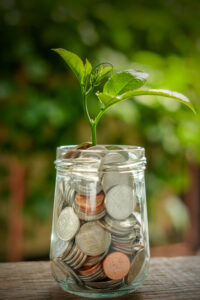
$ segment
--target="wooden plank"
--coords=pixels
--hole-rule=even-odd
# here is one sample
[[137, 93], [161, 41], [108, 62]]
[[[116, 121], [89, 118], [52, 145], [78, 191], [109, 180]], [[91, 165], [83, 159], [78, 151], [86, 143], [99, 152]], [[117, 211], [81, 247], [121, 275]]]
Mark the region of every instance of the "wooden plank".
[[[200, 257], [191, 256], [193, 257], [160, 258], [151, 258], [150, 271], [148, 276], [141, 287], [134, 293], [124, 296], [120, 299], [131, 300], [129, 299], [140, 300], [156, 299], [163, 300], [167, 299], [180, 300], [200, 299]], [[59, 300], [64, 299], [68, 300], [85, 299], [80, 297], [69, 294], [61, 290], [58, 285], [54, 280], [51, 275], [49, 262], [19, 262], [15, 263], [0, 263], [0, 299], [8, 300], [13, 299], [31, 299], [44, 300], [54, 299]]]

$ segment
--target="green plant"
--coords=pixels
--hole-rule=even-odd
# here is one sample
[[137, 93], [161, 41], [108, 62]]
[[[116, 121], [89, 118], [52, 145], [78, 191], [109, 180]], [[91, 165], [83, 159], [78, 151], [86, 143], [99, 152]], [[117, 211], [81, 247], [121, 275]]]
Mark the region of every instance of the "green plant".
[[[155, 95], [167, 97], [175, 99], [185, 104], [195, 113], [194, 107], [186, 96], [177, 92], [173, 92], [168, 90], [158, 89], [140, 89], [145, 83], [148, 77], [148, 74], [143, 72], [132, 70], [127, 70], [113, 74], [113, 67], [109, 64], [100, 64], [93, 68], [90, 62], [86, 59], [85, 63], [75, 54], [64, 49], [51, 49], [58, 53], [64, 60], [72, 70], [74, 72], [80, 83], [83, 100], [83, 106], [85, 115], [91, 129], [92, 139], [92, 144], [96, 146], [96, 128], [99, 121], [107, 109], [116, 103], [120, 102], [139, 95]], [[87, 101], [89, 93], [95, 93], [101, 103], [100, 110], [96, 117], [93, 120], [89, 114]]]

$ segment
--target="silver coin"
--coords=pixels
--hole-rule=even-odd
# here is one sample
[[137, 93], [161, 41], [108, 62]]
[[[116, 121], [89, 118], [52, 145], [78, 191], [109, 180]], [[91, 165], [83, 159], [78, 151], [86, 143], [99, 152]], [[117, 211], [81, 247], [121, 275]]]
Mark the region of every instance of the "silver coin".
[[75, 213], [72, 207], [66, 207], [61, 213], [58, 219], [56, 226], [56, 232], [60, 239], [65, 240], [67, 241], [72, 239], [74, 237], [78, 230], [80, 225], [80, 223], [79, 219]]
[[98, 181], [94, 179], [95, 180], [91, 180], [91, 177], [88, 181], [86, 178], [82, 178], [74, 177], [73, 178], [71, 182], [71, 185], [75, 191], [83, 195], [85, 195], [89, 197], [93, 195], [95, 195], [101, 192], [102, 188], [101, 182], [100, 182], [98, 177]]
[[134, 231], [134, 227], [127, 228], [123, 227], [120, 227], [120, 223], [119, 222], [121, 221], [117, 221], [118, 223], [118, 225], [116, 226], [117, 223], [112, 223], [109, 221], [108, 220], [108, 215], [106, 215], [103, 220], [102, 218], [100, 222], [99, 220], [99, 224], [103, 226], [103, 227], [114, 235], [119, 236], [126, 236], [133, 232]]
[[69, 242], [62, 240], [58, 238], [57, 240], [52, 242], [51, 249], [51, 255], [55, 258], [59, 257], [61, 258], [66, 255], [66, 252], [67, 254], [69, 250], [70, 251], [72, 244], [69, 240]]
[[110, 280], [95, 282], [87, 282], [87, 286], [99, 289], [104, 289], [112, 287], [115, 287], [121, 285], [123, 281], [121, 279], [119, 280]]
[[105, 199], [105, 203], [106, 209], [109, 215], [115, 219], [120, 220], [126, 219], [126, 218], [130, 216], [134, 209], [135, 205], [135, 196], [134, 191], [130, 186], [126, 185], [117, 185], [110, 189], [106, 195]]
[[76, 273], [77, 272], [72, 271], [74, 270], [68, 266], [65, 262], [61, 261], [59, 261], [59, 263], [63, 271], [70, 274], [70, 275], [78, 284], [82, 285], [82, 281]]
[[94, 145], [96, 146], [92, 146], [88, 149], [91, 150], [95, 150], [106, 151], [107, 150], [105, 146], [101, 145]]
[[137, 222], [137, 219], [136, 218], [132, 213], [129, 217], [124, 220], [116, 220], [112, 218], [108, 215], [105, 216], [105, 221], [113, 227], [114, 227], [120, 230], [132, 230], [132, 228], [134, 228]]
[[102, 178], [102, 185], [104, 192], [108, 192], [113, 186], [118, 185], [124, 185], [122, 184], [128, 185], [133, 187], [133, 178], [131, 174], [129, 173], [123, 173], [115, 171], [108, 171], [110, 172], [105, 172]]
[[74, 201], [75, 195], [75, 191], [71, 186], [70, 184], [66, 184], [65, 187], [65, 194], [67, 205], [71, 206]]
[[88, 149], [88, 150], [81, 153], [81, 157], [93, 157], [99, 159], [100, 159], [105, 155], [105, 151], [107, 150], [104, 146], [100, 145], [95, 145], [97, 146], [93, 146], [89, 148]]
[[126, 159], [121, 153], [117, 152], [113, 152], [115, 151], [112, 152], [108, 152], [104, 157], [102, 162], [104, 165], [111, 164], [120, 164], [126, 161]]
[[107, 223], [105, 221], [105, 217], [103, 220], [102, 218], [99, 222], [98, 220], [98, 224], [104, 228], [112, 234], [115, 235], [123, 236], [128, 234], [130, 232], [128, 231], [121, 231], [118, 229], [116, 229]]
[[66, 263], [70, 265], [72, 268], [73, 263], [77, 261], [77, 258], [79, 261], [80, 257], [80, 256], [84, 255], [83, 254], [81, 250], [77, 248], [75, 253], [73, 257], [71, 259], [67, 260], [66, 259]]
[[70, 261], [74, 256], [77, 252], [78, 248], [77, 248], [75, 243], [73, 243], [73, 248], [72, 246], [70, 253], [69, 251], [68, 256], [67, 254], [63, 260], [67, 262], [67, 264], [69, 260]]
[[133, 259], [132, 263], [131, 264], [130, 270], [125, 279], [125, 281], [128, 285], [132, 283], [136, 278], [139, 274], [144, 264], [146, 256], [146, 253], [144, 248], [143, 248], [138, 251]]
[[97, 222], [88, 222], [81, 226], [81, 227], [75, 239], [77, 245], [84, 253], [88, 255], [93, 256], [99, 255], [105, 252], [106, 252], [110, 245], [111, 241], [111, 234], [103, 229], [100, 225], [97, 224]]
[[83, 256], [80, 261], [81, 262], [76, 262], [75, 266], [74, 264], [73, 267], [74, 270], [78, 270], [80, 267], [81, 269], [81, 267], [85, 262], [87, 258], [87, 255], [85, 254], [83, 254]]
[[112, 240], [115, 241], [119, 241], [123, 242], [124, 241], [125, 243], [131, 241], [135, 241], [136, 237], [136, 234], [134, 230], [133, 231], [126, 235], [122, 236], [112, 235]]

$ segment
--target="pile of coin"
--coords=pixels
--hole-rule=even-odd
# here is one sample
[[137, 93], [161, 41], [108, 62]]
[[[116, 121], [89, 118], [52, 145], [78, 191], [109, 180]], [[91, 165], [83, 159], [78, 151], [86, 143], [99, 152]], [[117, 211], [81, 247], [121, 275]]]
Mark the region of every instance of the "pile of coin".
[[[146, 256], [141, 223], [138, 218], [138, 201], [135, 188], [134, 177], [131, 172], [120, 172], [120, 168], [115, 171], [113, 166], [119, 166], [129, 160], [128, 153], [124, 152], [110, 151], [103, 146], [97, 146], [93, 147], [89, 144], [84, 144], [85, 152], [69, 151], [65, 154], [65, 159], [72, 159], [75, 161], [70, 173], [66, 179], [64, 175], [58, 176], [55, 196], [54, 221], [53, 239], [51, 245], [52, 270], [58, 280], [66, 282], [71, 278], [80, 287], [99, 291], [100, 290], [114, 289], [126, 284], [131, 284], [140, 273], [145, 262]], [[85, 163], [91, 159], [92, 163], [86, 166]], [[107, 166], [111, 167], [112, 171], [106, 170]], [[134, 212], [137, 206], [137, 213]]]

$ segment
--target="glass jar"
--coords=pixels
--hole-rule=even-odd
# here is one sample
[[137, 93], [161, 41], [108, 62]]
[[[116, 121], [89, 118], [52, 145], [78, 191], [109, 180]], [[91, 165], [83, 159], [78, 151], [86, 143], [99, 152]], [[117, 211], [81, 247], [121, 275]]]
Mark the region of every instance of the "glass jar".
[[57, 171], [53, 216], [50, 255], [52, 272], [55, 279], [64, 290], [70, 293], [85, 297], [105, 298], [118, 296], [133, 292], [142, 282], [147, 275], [149, 262], [149, 245], [146, 200], [144, 173], [146, 160], [143, 148], [134, 146], [123, 146], [103, 145], [93, 146], [86, 144], [81, 147], [69, 146], [64, 146], [57, 148], [57, 157], [55, 163]]

